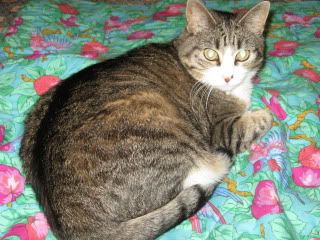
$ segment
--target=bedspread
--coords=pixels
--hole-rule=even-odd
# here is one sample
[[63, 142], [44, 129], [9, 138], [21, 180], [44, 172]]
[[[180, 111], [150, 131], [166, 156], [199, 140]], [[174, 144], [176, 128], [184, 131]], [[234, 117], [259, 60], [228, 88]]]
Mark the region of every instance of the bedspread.
[[[252, 146], [250, 150], [235, 157], [235, 163], [227, 177], [218, 186], [209, 202], [193, 216], [183, 222], [159, 238], [160, 240], [207, 239], [255, 239], [291, 239], [320, 239], [320, 56], [320, 1], [315, 1], [295, 3], [273, 3], [267, 34], [266, 63], [259, 75], [254, 78], [254, 86], [251, 109], [269, 108], [273, 112], [274, 120], [272, 129], [257, 143]], [[21, 137], [23, 133], [23, 122], [27, 113], [34, 104], [47, 90], [72, 74], [90, 65], [103, 60], [113, 58], [131, 49], [152, 42], [166, 42], [171, 40], [181, 32], [185, 24], [184, 12], [186, 3], [182, 0], [165, 0], [151, 6], [125, 6], [74, 0], [67, 1], [31, 0], [20, 12], [8, 28], [0, 34], [0, 234], [0, 239], [19, 239], [28, 240], [55, 239], [50, 230], [32, 189], [25, 181], [21, 160], [18, 155]], [[233, 1], [209, 0], [205, 2], [209, 8], [239, 12], [244, 11], [255, 4], [256, 0]]]

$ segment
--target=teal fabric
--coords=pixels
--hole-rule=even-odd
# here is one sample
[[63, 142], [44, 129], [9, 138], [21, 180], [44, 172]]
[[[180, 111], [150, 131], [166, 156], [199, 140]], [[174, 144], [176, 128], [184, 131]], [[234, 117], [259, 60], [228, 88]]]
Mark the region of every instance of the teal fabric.
[[[243, 153], [235, 158], [235, 163], [228, 175], [217, 188], [209, 202], [193, 216], [159, 238], [160, 240], [207, 239], [291, 239], [306, 239], [320, 238], [320, 87], [320, 1], [315, 1], [295, 3], [273, 3], [267, 34], [266, 64], [254, 81], [255, 85], [252, 97], [252, 109], [270, 108], [274, 115], [274, 126], [260, 142], [252, 146], [251, 150]], [[165, 0], [151, 6], [125, 6], [74, 0], [68, 1], [31, 0], [20, 12], [9, 28], [0, 34], [0, 234], [0, 239], [55, 239], [48, 226], [45, 218], [30, 186], [25, 183], [21, 159], [17, 156], [24, 127], [23, 120], [36, 101], [51, 87], [72, 74], [94, 63], [120, 55], [131, 49], [153, 42], [167, 42], [179, 35], [185, 24], [184, 12], [186, 4], [181, 0]], [[244, 11], [255, 4], [255, 0], [234, 1], [208, 0], [205, 4], [210, 8], [236, 12]]]

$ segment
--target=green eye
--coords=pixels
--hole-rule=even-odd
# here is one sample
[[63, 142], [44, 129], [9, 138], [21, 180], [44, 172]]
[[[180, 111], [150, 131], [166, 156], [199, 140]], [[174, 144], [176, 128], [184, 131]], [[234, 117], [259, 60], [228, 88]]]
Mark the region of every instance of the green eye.
[[212, 61], [217, 61], [219, 60], [219, 56], [217, 52], [215, 50], [207, 48], [207, 49], [204, 50], [204, 56], [207, 60]]
[[247, 60], [248, 60], [249, 56], [250, 56], [250, 52], [248, 50], [244, 50], [243, 49], [239, 50], [239, 51], [236, 56], [236, 61], [243, 62]]

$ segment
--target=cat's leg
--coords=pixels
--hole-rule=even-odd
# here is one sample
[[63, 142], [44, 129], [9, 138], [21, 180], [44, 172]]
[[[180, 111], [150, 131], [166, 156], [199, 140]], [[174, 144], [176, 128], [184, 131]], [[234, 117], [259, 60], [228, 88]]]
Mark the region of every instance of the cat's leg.
[[240, 116], [227, 118], [215, 127], [214, 137], [216, 140], [216, 146], [221, 149], [227, 151], [232, 155], [239, 153], [246, 150], [250, 148], [251, 144], [259, 140], [272, 126], [273, 117], [268, 109], [262, 109], [255, 111], [249, 111]]
[[231, 144], [230, 147], [234, 153], [238, 153], [246, 150], [250, 148], [251, 144], [259, 140], [263, 136], [270, 130], [272, 126], [273, 118], [271, 112], [267, 109], [263, 109], [255, 111], [249, 111], [243, 114], [235, 126], [236, 134], [237, 135], [233, 136], [234, 140]]

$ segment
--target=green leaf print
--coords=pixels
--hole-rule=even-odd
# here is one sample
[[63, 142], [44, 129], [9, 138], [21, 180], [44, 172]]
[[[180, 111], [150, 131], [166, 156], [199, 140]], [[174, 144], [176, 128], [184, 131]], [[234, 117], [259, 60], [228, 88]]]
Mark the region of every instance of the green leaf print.
[[25, 187], [25, 189], [22, 195], [18, 198], [17, 197], [16, 203], [19, 204], [36, 204], [37, 202], [35, 198], [35, 194], [31, 186], [27, 184]]
[[35, 91], [33, 87], [33, 84], [31, 83], [22, 83], [11, 93], [14, 94], [15, 94], [27, 96], [31, 96], [35, 95]]
[[0, 164], [4, 164], [11, 165], [11, 161], [9, 156], [8, 153], [4, 152], [0, 152]]
[[5, 98], [1, 97], [0, 98], [0, 112], [6, 113], [10, 113], [12, 109], [12, 103], [6, 100]]
[[66, 68], [65, 62], [63, 58], [62, 57], [58, 57], [56, 58], [55, 58], [49, 63], [47, 68], [46, 71], [46, 75], [53, 75], [58, 76], [65, 72]]
[[239, 240], [263, 240], [263, 238], [262, 238], [258, 235], [246, 233], [244, 233], [240, 235]]
[[36, 66], [34, 67], [29, 67], [25, 68], [26, 72], [28, 76], [29, 77], [33, 79], [36, 79], [41, 76], [45, 74], [45, 70], [41, 67], [40, 66]]
[[223, 224], [225, 225], [221, 225], [214, 229], [211, 234], [210, 234], [208, 239], [226, 240], [234, 239], [233, 238], [233, 234], [235, 230], [233, 225]]
[[2, 86], [4, 87], [0, 87], [0, 95], [2, 96], [6, 96], [11, 94], [14, 89], [13, 87], [9, 86]]
[[22, 95], [24, 96], [20, 96], [17, 103], [17, 107], [19, 112], [22, 113], [26, 112], [28, 110], [32, 107], [36, 100], [35, 101], [35, 97], [30, 96], [26, 96]]
[[294, 236], [291, 231], [290, 226], [288, 226], [286, 222], [287, 220], [280, 217], [272, 221], [270, 224], [275, 237], [277, 237], [274, 239], [289, 240], [296, 240], [295, 234]]
[[315, 137], [319, 135], [319, 126], [316, 126], [316, 123], [310, 120], [304, 120], [306, 121], [302, 122], [300, 126], [302, 131], [306, 134], [311, 137]]
[[17, 73], [11, 72], [6, 72], [8, 73], [0, 74], [0, 88], [7, 86], [9, 86], [15, 79], [15, 74]]
[[320, 206], [319, 205], [315, 207], [310, 213], [311, 214], [315, 216], [320, 218]]
[[320, 238], [320, 226], [316, 226], [312, 231], [310, 235], [310, 238]]
[[305, 228], [306, 224], [306, 223], [300, 220], [297, 215], [293, 213], [288, 211], [287, 213], [286, 211], [286, 216], [288, 217], [290, 225], [294, 228], [296, 232], [300, 232]]

